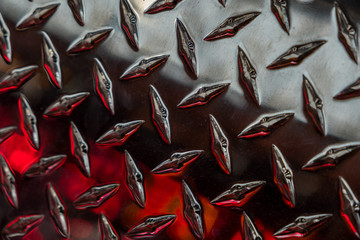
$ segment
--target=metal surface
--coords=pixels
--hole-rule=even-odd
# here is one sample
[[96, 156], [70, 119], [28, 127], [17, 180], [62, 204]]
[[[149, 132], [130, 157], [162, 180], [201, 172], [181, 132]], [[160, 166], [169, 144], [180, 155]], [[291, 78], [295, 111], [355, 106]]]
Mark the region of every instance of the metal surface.
[[[107, 239], [119, 235], [124, 240], [132, 236], [126, 234], [143, 220], [151, 216], [176, 215], [172, 223], [158, 233], [155, 239], [194, 239], [203, 233], [205, 239], [250, 239], [260, 234], [264, 239], [274, 239], [273, 234], [299, 217], [323, 214], [333, 214], [325, 223], [305, 235], [308, 240], [355, 240], [359, 206], [343, 207], [339, 190], [339, 175], [346, 181], [348, 195], [357, 201], [360, 195], [359, 156], [357, 151], [343, 157], [334, 167], [312, 171], [301, 170], [304, 165], [328, 147], [357, 144], [360, 139], [360, 124], [359, 98], [340, 100], [333, 97], [359, 79], [357, 36], [360, 22], [360, 2], [356, 0], [341, 0], [336, 4], [331, 0], [229, 0], [225, 1], [205, 0], [158, 1], [160, 5], [154, 5], [155, 0], [122, 0], [124, 9], [120, 12], [120, 0], [95, 0], [73, 1], [59, 0], [0, 0], [0, 45], [0, 72], [2, 77], [14, 70], [32, 66], [24, 75], [4, 78], [8, 82], [0, 96], [0, 128], [17, 125], [18, 129], [0, 145], [0, 150], [4, 157], [3, 168], [13, 176], [2, 181], [2, 190], [14, 185], [12, 192], [18, 199], [18, 209], [13, 208], [3, 190], [0, 196], [0, 229], [19, 217], [40, 214], [45, 218], [24, 239], [62, 239], [52, 219], [61, 218], [62, 235], [75, 240]], [[295, 204], [292, 209], [283, 201], [282, 194], [274, 180], [274, 165], [272, 159], [272, 145], [277, 145], [292, 171]], [[266, 181], [260, 190], [239, 208], [212, 205], [210, 201], [236, 183], [248, 183], [255, 181]], [[79, 195], [92, 187], [110, 183], [120, 184], [119, 190], [98, 207], [81, 210], [71, 205]], [[152, 170], [175, 153], [187, 152], [195, 149], [203, 151], [198, 158], [177, 173], [153, 174]], [[67, 154], [65, 162], [43, 176], [28, 178], [21, 176], [41, 158], [61, 154]], [[60, 96], [91, 92], [87, 98], [68, 106], [70, 110], [49, 118], [42, 115], [55, 100], [64, 109]], [[230, 27], [228, 37], [209, 41], [203, 39], [222, 23]], [[221, 128], [222, 134], [218, 135], [217, 154], [213, 155], [210, 113]], [[34, 114], [24, 120], [19, 114], [19, 94], [24, 94]], [[193, 206], [186, 200], [189, 214], [184, 215], [183, 179], [198, 203]], [[235, 30], [231, 17], [244, 15], [249, 13], [261, 13]], [[239, 133], [256, 123], [263, 132], [250, 138], [238, 138]], [[120, 144], [96, 144], [96, 140], [109, 131], [119, 131], [112, 141]], [[136, 168], [127, 180], [125, 158], [125, 149], [130, 153]], [[266, 122], [267, 116], [287, 116], [286, 113], [294, 113], [293, 117], [278, 125]], [[53, 66], [49, 71], [43, 70], [44, 35], [51, 39], [45, 62]], [[179, 107], [189, 93], [196, 94], [190, 108]], [[47, 192], [48, 183], [57, 190], [49, 193], [50, 198], [62, 203], [58, 207], [53, 200], [50, 214]], [[140, 124], [133, 129], [115, 129], [114, 125], [123, 126], [135, 120]], [[95, 73], [102, 82], [94, 80], [94, 57], [102, 66]], [[355, 83], [349, 96], [359, 96]], [[304, 87], [304, 78], [311, 82], [312, 89]], [[210, 90], [217, 84], [225, 84], [221, 90]], [[139, 189], [144, 192], [140, 200], [136, 193]], [[51, 57], [52, 49], [56, 49], [56, 59]], [[286, 179], [286, 169], [278, 169]], [[37, 7], [44, 10], [31, 15]], [[151, 90], [150, 85], [156, 89], [156, 98]], [[352, 223], [347, 222], [346, 216], [352, 216]], [[55, 81], [50, 74], [60, 74]], [[36, 135], [30, 125], [37, 125]], [[149, 10], [151, 6], [156, 6], [156, 13]], [[130, 192], [127, 185], [137, 186]], [[275, 67], [271, 64], [280, 57]]]

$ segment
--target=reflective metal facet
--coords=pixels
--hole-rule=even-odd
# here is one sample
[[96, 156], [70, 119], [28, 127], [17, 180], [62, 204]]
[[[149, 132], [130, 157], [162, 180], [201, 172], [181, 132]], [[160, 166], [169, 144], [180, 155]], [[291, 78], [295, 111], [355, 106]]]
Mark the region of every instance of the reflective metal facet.
[[6, 160], [4, 156], [0, 154], [0, 158], [1, 176], [1, 184], [3, 192], [11, 205], [16, 208], [20, 207], [19, 206], [19, 202], [15, 177], [13, 170], [11, 169]]
[[21, 128], [28, 141], [33, 148], [37, 150], [40, 148], [40, 140], [37, 123], [37, 118], [34, 113], [25, 95], [21, 94], [19, 99], [18, 101], [19, 109], [19, 113], [21, 121]]
[[0, 93], [5, 93], [11, 91], [16, 90], [19, 88], [34, 76], [36, 71], [39, 67], [36, 65], [29, 65], [31, 66], [27, 66], [19, 68], [13, 69], [8, 73], [3, 75], [0, 80]]
[[26, 216], [22, 216], [18, 217], [11, 222], [6, 225], [2, 230], [2, 234], [6, 239], [17, 237], [24, 237], [27, 235], [44, 220], [44, 215], [28, 215]]
[[57, 230], [62, 237], [67, 238], [69, 237], [69, 225], [67, 217], [67, 211], [64, 205], [63, 201], [51, 183], [48, 183], [47, 188], [47, 194], [49, 206], [49, 210], [54, 223]]
[[10, 32], [6, 23], [3, 18], [1, 14], [0, 15], [0, 44], [0, 53], [2, 56], [5, 62], [9, 64], [12, 62], [12, 51], [10, 37]]

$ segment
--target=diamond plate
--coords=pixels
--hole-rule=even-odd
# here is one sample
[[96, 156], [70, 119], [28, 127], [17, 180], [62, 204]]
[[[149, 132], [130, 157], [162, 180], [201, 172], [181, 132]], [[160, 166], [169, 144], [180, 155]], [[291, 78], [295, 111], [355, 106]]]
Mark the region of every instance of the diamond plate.
[[[62, 235], [76, 240], [125, 239], [136, 236], [131, 232], [160, 239], [190, 240], [198, 238], [227, 240], [256, 239], [274, 240], [279, 230], [287, 231], [301, 225], [307, 218], [325, 213], [333, 215], [320, 227], [307, 226], [295, 231], [310, 240], [357, 240], [359, 229], [358, 223], [360, 187], [358, 151], [353, 150], [360, 140], [359, 109], [358, 31], [360, 20], [360, 3], [356, 0], [270, 0], [109, 0], [105, 1], [59, 0], [53, 1], [43, 0], [25, 1], [1, 0], [0, 7], [0, 72], [1, 154], [3, 158], [0, 228], [5, 229], [18, 218], [29, 216], [44, 216], [42, 221], [19, 226], [19, 234], [30, 240], [63, 239]], [[251, 194], [251, 199], [239, 207], [220, 207], [210, 203], [236, 183], [261, 182], [261, 191], [244, 194], [243, 199]], [[95, 186], [104, 186], [110, 183], [120, 184], [120, 188], [98, 206], [77, 210], [72, 203], [81, 193]], [[215, 137], [209, 129], [211, 120], [210, 116], [216, 117], [217, 132], [226, 137], [226, 146], [213, 144]], [[277, 165], [278, 178], [274, 181], [272, 144], [284, 154], [276, 159], [286, 159], [287, 164]], [[286, 197], [297, 200], [293, 209], [282, 200]], [[170, 220], [156, 225], [159, 216], [171, 216]], [[284, 181], [290, 170], [292, 182], [287, 185]], [[94, 70], [94, 58], [103, 65]], [[19, 107], [20, 96], [26, 96], [27, 100]], [[319, 165], [332, 167], [314, 170]], [[188, 186], [184, 195], [183, 182]], [[130, 154], [125, 162], [126, 149]], [[309, 84], [304, 84], [303, 75]]]

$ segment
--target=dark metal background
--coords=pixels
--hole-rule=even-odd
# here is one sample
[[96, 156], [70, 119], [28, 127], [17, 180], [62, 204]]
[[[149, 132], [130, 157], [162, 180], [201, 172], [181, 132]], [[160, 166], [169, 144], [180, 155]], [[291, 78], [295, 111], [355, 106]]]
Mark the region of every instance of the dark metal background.
[[[51, 86], [43, 69], [39, 67], [37, 75], [16, 92], [0, 95], [1, 127], [18, 123], [17, 101], [20, 91], [26, 95], [38, 118], [42, 146], [38, 152], [33, 151], [19, 131], [0, 147], [18, 176], [19, 210], [12, 209], [4, 196], [0, 198], [0, 225], [3, 226], [15, 217], [23, 214], [42, 213], [47, 217], [26, 239], [61, 239], [54, 227], [49, 214], [44, 185], [51, 180], [61, 194], [69, 211], [71, 239], [100, 239], [97, 221], [100, 211], [105, 212], [119, 234], [123, 234], [146, 215], [177, 214], [179, 219], [157, 239], [189, 239], [194, 238], [182, 216], [181, 179], [185, 179], [200, 198], [203, 205], [207, 239], [239, 239], [241, 211], [211, 206], [209, 201], [237, 181], [265, 180], [267, 184], [243, 208], [256, 222], [265, 239], [273, 239], [272, 234], [301, 214], [330, 213], [335, 214], [328, 223], [305, 239], [349, 240], [355, 238], [341, 218], [337, 176], [343, 176], [350, 184], [356, 195], [360, 195], [359, 154], [351, 156], [333, 169], [311, 172], [301, 171], [301, 166], [330, 144], [360, 140], [360, 116], [359, 99], [336, 101], [332, 97], [359, 77], [359, 67], [349, 57], [337, 36], [337, 28], [333, 1], [290, 0], [291, 30], [288, 36], [282, 29], [270, 9], [270, 0], [229, 0], [225, 9], [215, 0], [183, 0], [174, 10], [152, 15], [143, 14], [154, 0], [136, 0], [130, 1], [138, 15], [139, 50], [135, 51], [130, 47], [120, 25], [119, 0], [85, 0], [85, 26], [77, 25], [66, 0], [57, 0], [61, 4], [53, 16], [41, 27], [19, 32], [15, 30], [16, 23], [34, 8], [50, 1], [0, 0], [0, 11], [10, 29], [14, 60], [10, 66], [0, 60], [0, 72], [5, 73], [14, 68], [34, 64], [41, 66], [41, 31], [48, 33], [60, 55], [63, 77], [63, 87], [60, 91]], [[271, 144], [276, 144], [287, 158], [293, 169], [297, 204], [293, 210], [284, 204], [272, 178]], [[275, 113], [283, 111], [295, 111], [295, 118], [268, 137], [246, 140], [236, 138], [241, 131], [263, 113]], [[77, 195], [93, 184], [119, 181], [121, 186], [118, 194], [97, 210], [76, 210], [70, 205]], [[319, 134], [304, 113], [302, 85], [302, 74], [311, 79], [323, 100], [327, 129], [325, 138]], [[141, 209], [132, 200], [125, 186], [123, 152], [125, 148], [130, 152], [144, 174], [147, 199], [146, 209]], [[210, 144], [209, 115], [213, 113], [229, 139], [233, 174], [228, 176], [221, 170], [211, 152]], [[189, 77], [178, 54], [175, 22], [177, 17], [184, 22], [196, 45], [199, 73], [197, 81]], [[328, 42], [298, 66], [269, 71], [266, 66], [293, 45], [320, 39]], [[145, 119], [145, 124], [120, 148], [105, 148], [97, 146], [93, 142], [114, 123]], [[149, 95], [149, 84], [155, 86], [169, 110], [173, 144], [167, 146], [161, 139], [152, 122]], [[88, 179], [83, 176], [71, 156], [68, 132], [70, 119], [76, 123], [90, 147], [92, 178]], [[240, 86], [237, 62], [237, 45], [245, 49], [258, 73], [258, 85], [260, 97], [260, 107], [256, 106]], [[171, 153], [202, 148], [206, 152], [180, 175], [161, 176], [151, 175], [150, 170], [169, 157]], [[186, 109], [175, 108], [180, 100], [200, 84], [231, 81], [229, 89], [205, 106]], [[46, 119], [42, 117], [43, 110], [62, 93], [72, 93], [87, 90], [92, 94], [73, 113], [70, 118]], [[115, 100], [115, 116], [111, 116], [94, 91], [92, 69], [94, 56], [99, 58], [112, 80]], [[262, 12], [257, 18], [233, 37], [211, 42], [202, 39], [227, 17], [252, 11]], [[34, 179], [22, 179], [19, 174], [39, 156], [64, 153], [69, 155], [66, 164], [50, 176]], [[109, 38], [93, 51], [70, 57], [64, 53], [70, 44], [84, 32], [110, 26], [114, 29]], [[170, 54], [167, 63], [149, 77], [125, 81], [118, 80], [123, 72], [138, 59], [161, 54]], [[356, 0], [343, 0], [342, 4], [356, 24], [360, 22], [360, 2]]]

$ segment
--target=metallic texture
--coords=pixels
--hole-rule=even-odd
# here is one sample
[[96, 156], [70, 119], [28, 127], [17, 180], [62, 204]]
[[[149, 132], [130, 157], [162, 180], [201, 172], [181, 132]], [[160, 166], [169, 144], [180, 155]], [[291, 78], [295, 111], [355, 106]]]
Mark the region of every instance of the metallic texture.
[[53, 117], [64, 116], [68, 116], [91, 94], [88, 92], [79, 92], [77, 93], [62, 95], [46, 108], [43, 114], [44, 117]]
[[43, 221], [44, 217], [44, 215], [32, 215], [22, 216], [18, 217], [4, 227], [1, 232], [4, 237], [8, 239], [10, 238], [19, 237], [23, 237], [27, 235]]
[[28, 178], [37, 177], [48, 175], [50, 174], [62, 165], [65, 161], [67, 156], [63, 154], [59, 154], [61, 155], [55, 155], [42, 157], [36, 162], [29, 167], [23, 174], [24, 177], [30, 177]]
[[121, 75], [120, 80], [125, 80], [148, 76], [150, 74], [158, 68], [164, 64], [165, 64], [170, 55], [158, 55], [160, 56], [155, 56], [147, 58], [142, 59], [138, 62], [134, 64], [135, 65], [130, 67]]
[[61, 198], [57, 191], [50, 182], [47, 185], [47, 193], [49, 208], [49, 210], [55, 226], [59, 234], [64, 238], [68, 238], [69, 236], [70, 231], [69, 226], [67, 215], [67, 211], [62, 199]]
[[119, 184], [113, 183], [112, 184], [108, 184], [99, 186], [94, 186], [88, 189], [84, 192], [79, 195], [73, 202], [73, 206], [78, 209], [83, 209], [91, 207], [97, 207], [104, 203], [104, 202], [115, 194], [118, 190], [120, 186]]
[[17, 127], [15, 126], [8, 126], [6, 127], [0, 128], [0, 144], [10, 137], [10, 136], [14, 134], [17, 129]]
[[183, 213], [186, 220], [195, 237], [198, 239], [203, 239], [205, 231], [204, 227], [203, 216], [203, 212], [201, 204], [188, 185], [184, 180], [183, 183]]
[[11, 64], [12, 62], [12, 52], [10, 36], [10, 32], [8, 27], [1, 14], [0, 15], [0, 53], [6, 63]]
[[84, 10], [84, 4], [83, 0], [68, 0], [68, 4], [72, 12], [75, 19], [78, 23], [80, 26], [84, 26], [85, 15]]
[[170, 10], [175, 8], [179, 2], [183, 1], [181, 0], [156, 0], [150, 7], [145, 10], [145, 13], [149, 14], [153, 14], [158, 13], [162, 11]]
[[40, 7], [36, 8], [31, 12], [23, 17], [16, 25], [16, 29], [20, 31], [40, 26], [42, 24], [55, 13], [57, 9], [60, 5], [59, 3], [53, 3], [41, 6]]
[[37, 150], [40, 148], [40, 141], [38, 129], [37, 124], [37, 118], [32, 109], [25, 95], [21, 94], [19, 99], [18, 101], [19, 109], [19, 113], [21, 121], [21, 128], [28, 141], [33, 148]]
[[139, 39], [137, 25], [137, 17], [129, 0], [121, 0], [120, 3], [121, 22], [121, 26], [123, 30], [123, 31], [127, 37], [127, 39], [132, 47], [136, 50], [138, 50], [139, 46]]
[[317, 129], [322, 135], [326, 135], [326, 125], [324, 113], [323, 107], [324, 108], [322, 99], [321, 98], [316, 90], [313, 85], [307, 77], [303, 76], [303, 86], [304, 100], [305, 110]]
[[329, 220], [330, 217], [332, 217], [332, 214], [313, 214], [315, 215], [301, 216], [297, 217], [294, 221], [274, 233], [274, 237], [277, 238], [285, 238], [300, 237], [304, 237], [311, 233], [311, 231], [319, 227]]
[[252, 182], [242, 183], [237, 183], [231, 186], [230, 188], [213, 199], [210, 203], [214, 205], [226, 207], [237, 207], [239, 208], [243, 206], [248, 201], [258, 192], [265, 183], [264, 181], [256, 181]]
[[99, 223], [101, 234], [101, 240], [118, 240], [120, 239], [117, 233], [107, 217], [103, 214], [105, 213], [101, 213], [101, 214], [99, 217]]
[[204, 151], [200, 150], [191, 150], [193, 151], [181, 152], [173, 153], [170, 157], [170, 159], [168, 159], [161, 163], [153, 169], [152, 170], [153, 173], [156, 174], [170, 173], [174, 173], [182, 171], [185, 167], [197, 159]]
[[317, 40], [317, 41], [305, 43], [300, 43], [302, 44], [295, 45], [290, 48], [284, 53], [276, 59], [269, 65], [266, 67], [271, 70], [276, 69], [278, 69], [290, 66], [298, 65], [301, 63], [314, 52], [318, 49], [324, 44], [327, 42], [324, 40]]
[[340, 163], [344, 158], [360, 149], [360, 144], [356, 143], [349, 143], [351, 144], [340, 145], [330, 146], [328, 147], [320, 153], [308, 161], [302, 168], [302, 170], [317, 170], [322, 168], [333, 167]]
[[352, 24], [349, 18], [342, 7], [340, 6], [338, 2], [335, 2], [335, 8], [336, 16], [338, 27], [338, 37], [341, 42], [344, 46], [351, 59], [356, 63], [357, 63], [358, 45], [358, 32], [356, 26]]
[[128, 188], [132, 196], [138, 204], [140, 207], [145, 208], [145, 204], [146, 198], [145, 194], [144, 179], [142, 174], [138, 168], [135, 162], [130, 154], [125, 150], [125, 156], [126, 176], [126, 180]]
[[111, 115], [115, 115], [114, 96], [113, 98], [112, 82], [105, 70], [103, 66], [99, 60], [95, 58], [94, 61], [94, 65], [93, 69], [95, 82], [96, 90], [97, 93], [105, 107], [109, 110]]
[[103, 134], [96, 140], [96, 144], [103, 146], [120, 146], [124, 144], [130, 136], [137, 132], [140, 127], [144, 124], [144, 120], [135, 120], [137, 121], [133, 121], [125, 123], [118, 123], [116, 124]]
[[189, 70], [190, 70], [191, 75], [196, 79], [198, 76], [198, 66], [196, 56], [195, 42], [193, 40], [187, 29], [181, 20], [177, 19], [176, 22], [177, 31], [178, 47], [178, 51], [179, 55], [182, 59], [184, 64], [184, 67]]
[[352, 83], [341, 91], [334, 96], [334, 99], [339, 100], [344, 100], [357, 97], [360, 95], [360, 78], [359, 78], [354, 82]]
[[210, 123], [211, 141], [211, 147], [213, 154], [217, 160], [219, 165], [223, 171], [227, 174], [231, 175], [231, 162], [229, 150], [229, 141], [219, 124], [213, 115], [209, 114], [210, 119]]
[[360, 203], [358, 199], [344, 178], [340, 176], [339, 179], [339, 190], [341, 206], [341, 217], [342, 215], [344, 221], [347, 225], [350, 231], [352, 231], [357, 238], [360, 238], [360, 208], [359, 210]]
[[7, 161], [4, 156], [0, 154], [0, 158], [1, 176], [1, 184], [3, 192], [9, 202], [13, 207], [18, 208], [19, 206], [19, 202], [17, 190], [16, 181], [15, 176], [13, 171], [8, 164]]
[[96, 31], [87, 32], [81, 36], [80, 37], [80, 38], [74, 40], [69, 46], [66, 51], [68, 55], [75, 55], [85, 51], [89, 51], [94, 48], [98, 45], [100, 44], [108, 38], [110, 34], [113, 30], [112, 28], [101, 28], [103, 29], [94, 30]]
[[212, 84], [204, 85], [199, 87], [195, 90], [182, 99], [178, 105], [176, 106], [179, 108], [189, 108], [191, 107], [204, 105], [210, 102], [211, 100], [225, 91], [226, 91], [230, 84], [229, 82], [222, 82], [224, 83]]
[[245, 240], [263, 240], [263, 238], [256, 226], [250, 218], [246, 213], [245, 210], [242, 215], [241, 221], [242, 231], [242, 239]]
[[[357, 0], [283, 0], [58, 0], [1, 0], [0, 7], [0, 152], [5, 160], [1, 162], [0, 230], [21, 216], [44, 215], [43, 220], [22, 238], [59, 240], [65, 237], [78, 240], [129, 239], [128, 231], [150, 217], [176, 215], [176, 220], [153, 236], [157, 228], [150, 224], [141, 227], [139, 232], [159, 240], [192, 240], [196, 239], [217, 240], [258, 239], [273, 240], [293, 229], [308, 240], [354, 240], [360, 238], [359, 209], [360, 182], [357, 146], [360, 138], [358, 39], [360, 4]], [[77, 209], [72, 204], [85, 190], [110, 183], [121, 184], [119, 190], [101, 205], [91, 208]], [[300, 216], [313, 216], [319, 213], [333, 214], [327, 223], [316, 229], [294, 222]], [[223, 202], [252, 198], [240, 207], [220, 205], [211, 201], [224, 194]], [[107, 91], [108, 81], [95, 83], [94, 75], [103, 80], [111, 80], [112, 95]], [[101, 62], [102, 70], [94, 74], [94, 58]], [[61, 82], [54, 78], [49, 85], [49, 74], [61, 74]], [[91, 203], [98, 203], [97, 198], [107, 194], [93, 194]], [[56, 189], [46, 191], [48, 181], [52, 183]], [[293, 222], [294, 227], [277, 232]], [[13, 232], [25, 233], [27, 227], [23, 228]], [[51, 40], [44, 43], [44, 32]], [[52, 66], [48, 71], [43, 67], [44, 63]], [[247, 189], [236, 184], [250, 184]], [[321, 220], [315, 218], [313, 227]]]
[[271, 9], [274, 14], [276, 17], [280, 25], [283, 29], [285, 32], [289, 34], [290, 29], [290, 25], [289, 6], [289, 1], [287, 0], [271, 0]]
[[289, 113], [284, 112], [286, 113], [281, 113], [271, 114], [263, 116], [261, 116], [242, 131], [238, 136], [238, 138], [245, 138], [245, 139], [257, 137], [270, 135], [271, 133], [289, 121], [294, 115], [294, 113], [288, 112]]
[[204, 40], [209, 41], [217, 40], [220, 39], [228, 37], [232, 37], [236, 35], [240, 29], [244, 28], [247, 25], [255, 19], [261, 13], [257, 12], [251, 12], [253, 13], [248, 13], [243, 15], [233, 16], [224, 20], [223, 22], [204, 38]]
[[48, 77], [51, 84], [57, 88], [62, 88], [62, 79], [61, 66], [59, 56], [49, 36], [44, 32], [41, 34], [43, 35], [42, 56], [43, 67], [46, 72]]
[[151, 216], [147, 217], [139, 222], [139, 223], [130, 229], [129, 230], [126, 234], [128, 237], [133, 238], [143, 238], [154, 237], [162, 231], [163, 231], [171, 225], [176, 219], [176, 215], [162, 215], [160, 216]]
[[169, 118], [169, 112], [162, 99], [158, 92], [154, 86], [150, 85], [150, 94], [149, 92], [152, 111], [152, 116], [153, 122], [157, 129], [161, 137], [164, 141], [165, 143], [170, 144], [171, 144], [171, 132]]
[[17, 90], [19, 88], [33, 77], [39, 66], [35, 65], [29, 65], [31, 66], [27, 66], [19, 68], [12, 69], [9, 73], [3, 75], [0, 80], [0, 93], [5, 93], [11, 91]]
[[86, 177], [90, 177], [91, 173], [90, 161], [89, 158], [88, 153], [89, 155], [89, 149], [88, 145], [85, 141], [79, 130], [75, 124], [75, 123], [71, 122], [70, 125], [70, 131], [69, 131], [71, 147], [71, 152], [73, 156], [77, 159], [82, 171]]
[[256, 80], [257, 76], [257, 73], [255, 69], [251, 63], [249, 59], [243, 50], [239, 47], [238, 48], [238, 60], [240, 75], [240, 79], [244, 87], [244, 92], [247, 92], [253, 100], [257, 106], [258, 105], [260, 104], [260, 99]]
[[289, 165], [288, 161], [285, 158], [277, 147], [276, 145], [272, 145], [272, 154], [274, 174], [274, 181], [276, 184], [282, 195], [284, 202], [288, 205], [293, 208], [295, 207], [295, 190], [293, 176], [293, 172]]

